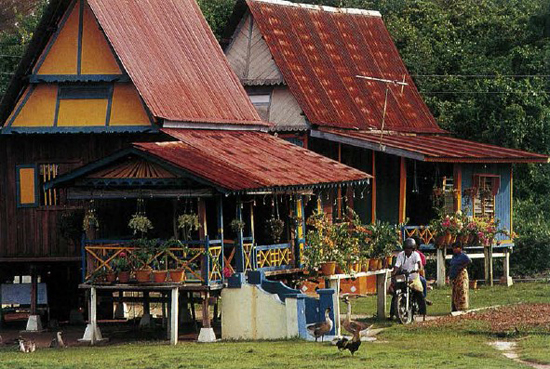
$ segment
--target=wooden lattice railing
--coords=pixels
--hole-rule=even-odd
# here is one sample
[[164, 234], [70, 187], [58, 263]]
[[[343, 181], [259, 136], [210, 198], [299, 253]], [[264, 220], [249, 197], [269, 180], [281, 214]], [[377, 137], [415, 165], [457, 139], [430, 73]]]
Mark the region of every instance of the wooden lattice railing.
[[284, 269], [292, 268], [293, 262], [293, 256], [291, 246], [290, 244], [274, 244], [276, 245], [256, 246], [256, 263], [257, 269], [269, 270]]
[[186, 246], [185, 250], [181, 248], [170, 248], [158, 252], [150, 257], [147, 263], [136, 256], [136, 252], [140, 249], [133, 246], [132, 241], [114, 241], [110, 240], [84, 241], [83, 250], [85, 258], [84, 278], [87, 282], [93, 275], [100, 271], [108, 271], [113, 270], [112, 263], [115, 259], [125, 254], [132, 270], [140, 269], [150, 264], [155, 260], [163, 260], [165, 264], [165, 269], [179, 269], [186, 272], [186, 282], [195, 282], [204, 284], [221, 283], [223, 279], [224, 258], [221, 241], [197, 241], [185, 242]]
[[418, 237], [422, 240], [422, 244], [427, 245], [435, 243], [435, 236], [433, 231], [427, 226], [403, 226], [402, 229], [402, 239], [404, 240], [410, 237]]

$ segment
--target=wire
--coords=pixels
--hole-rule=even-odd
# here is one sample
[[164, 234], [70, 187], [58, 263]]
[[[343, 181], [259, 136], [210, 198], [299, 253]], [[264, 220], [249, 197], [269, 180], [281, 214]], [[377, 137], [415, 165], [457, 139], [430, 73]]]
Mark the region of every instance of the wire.
[[525, 91], [491, 91], [487, 92], [479, 91], [424, 91], [420, 90], [421, 95], [422, 94], [525, 94], [546, 93], [550, 93], [550, 91], [543, 90]]
[[549, 78], [550, 75], [511, 75], [483, 74], [463, 75], [459, 74], [453, 75], [447, 75], [431, 74], [424, 75], [419, 74], [410, 76], [414, 77], [426, 77], [431, 78], [435, 77], [456, 78], [472, 78], [485, 79], [506, 78]]

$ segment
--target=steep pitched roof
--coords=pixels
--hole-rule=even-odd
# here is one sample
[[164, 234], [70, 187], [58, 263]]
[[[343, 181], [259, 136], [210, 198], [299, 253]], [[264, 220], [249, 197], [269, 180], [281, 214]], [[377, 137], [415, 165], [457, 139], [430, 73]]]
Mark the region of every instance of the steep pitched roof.
[[364, 130], [381, 128], [384, 107], [386, 84], [357, 78], [357, 75], [407, 82], [408, 86], [388, 85], [389, 90], [384, 129], [389, 130], [422, 133], [443, 133], [422, 99], [399, 54], [378, 12], [355, 9], [342, 9], [293, 3], [279, 0], [245, 0], [285, 80], [310, 122], [322, 126]]
[[[267, 126], [258, 115], [225, 58], [222, 51], [204, 18], [195, 0], [127, 0], [123, 1], [101, 0], [87, 0], [98, 23], [151, 113], [156, 117], [171, 121], [196, 123]], [[23, 79], [31, 73], [31, 69], [53, 33], [70, 2], [66, 0], [52, 0], [39, 27], [2, 103], [1, 121], [6, 119], [25, 86]]]

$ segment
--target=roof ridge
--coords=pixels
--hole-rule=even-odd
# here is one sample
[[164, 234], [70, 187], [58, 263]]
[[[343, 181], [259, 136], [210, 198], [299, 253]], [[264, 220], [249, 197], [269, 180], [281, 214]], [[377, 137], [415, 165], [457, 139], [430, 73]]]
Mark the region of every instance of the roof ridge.
[[379, 11], [362, 9], [356, 8], [342, 8], [320, 5], [316, 5], [300, 3], [295, 3], [290, 1], [282, 0], [250, 0], [250, 1], [266, 3], [285, 6], [291, 6], [315, 10], [330, 12], [339, 13], [360, 15], [364, 15], [378, 17], [383, 17]]

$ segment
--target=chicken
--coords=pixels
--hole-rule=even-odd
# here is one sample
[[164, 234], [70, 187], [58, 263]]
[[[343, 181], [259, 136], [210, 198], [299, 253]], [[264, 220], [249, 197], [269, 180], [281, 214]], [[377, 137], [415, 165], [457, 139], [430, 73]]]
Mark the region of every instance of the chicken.
[[325, 310], [325, 321], [311, 324], [305, 327], [307, 328], [309, 334], [315, 337], [316, 343], [320, 336], [324, 342], [324, 335], [328, 333], [332, 330], [333, 326], [333, 322], [330, 318], [329, 314], [331, 310], [330, 307]]
[[360, 333], [360, 331], [358, 331], [354, 333], [353, 337], [350, 341], [345, 337], [338, 341], [337, 341], [336, 345], [340, 351], [348, 349], [352, 355], [358, 350], [361, 344]]
[[53, 339], [52, 340], [50, 344], [50, 348], [65, 348], [66, 346], [63, 340], [62, 336], [62, 332], [57, 332], [56, 335], [57, 336]]
[[347, 294], [344, 297], [344, 302], [347, 306], [347, 314], [345, 320], [342, 321], [342, 325], [344, 329], [353, 335], [358, 331], [360, 336], [365, 335], [372, 326], [373, 325], [368, 325], [362, 322], [355, 321], [351, 320], [351, 304], [349, 300]]
[[34, 341], [27, 341], [22, 338], [19, 338], [19, 350], [24, 353], [31, 353], [36, 351], [36, 345]]

